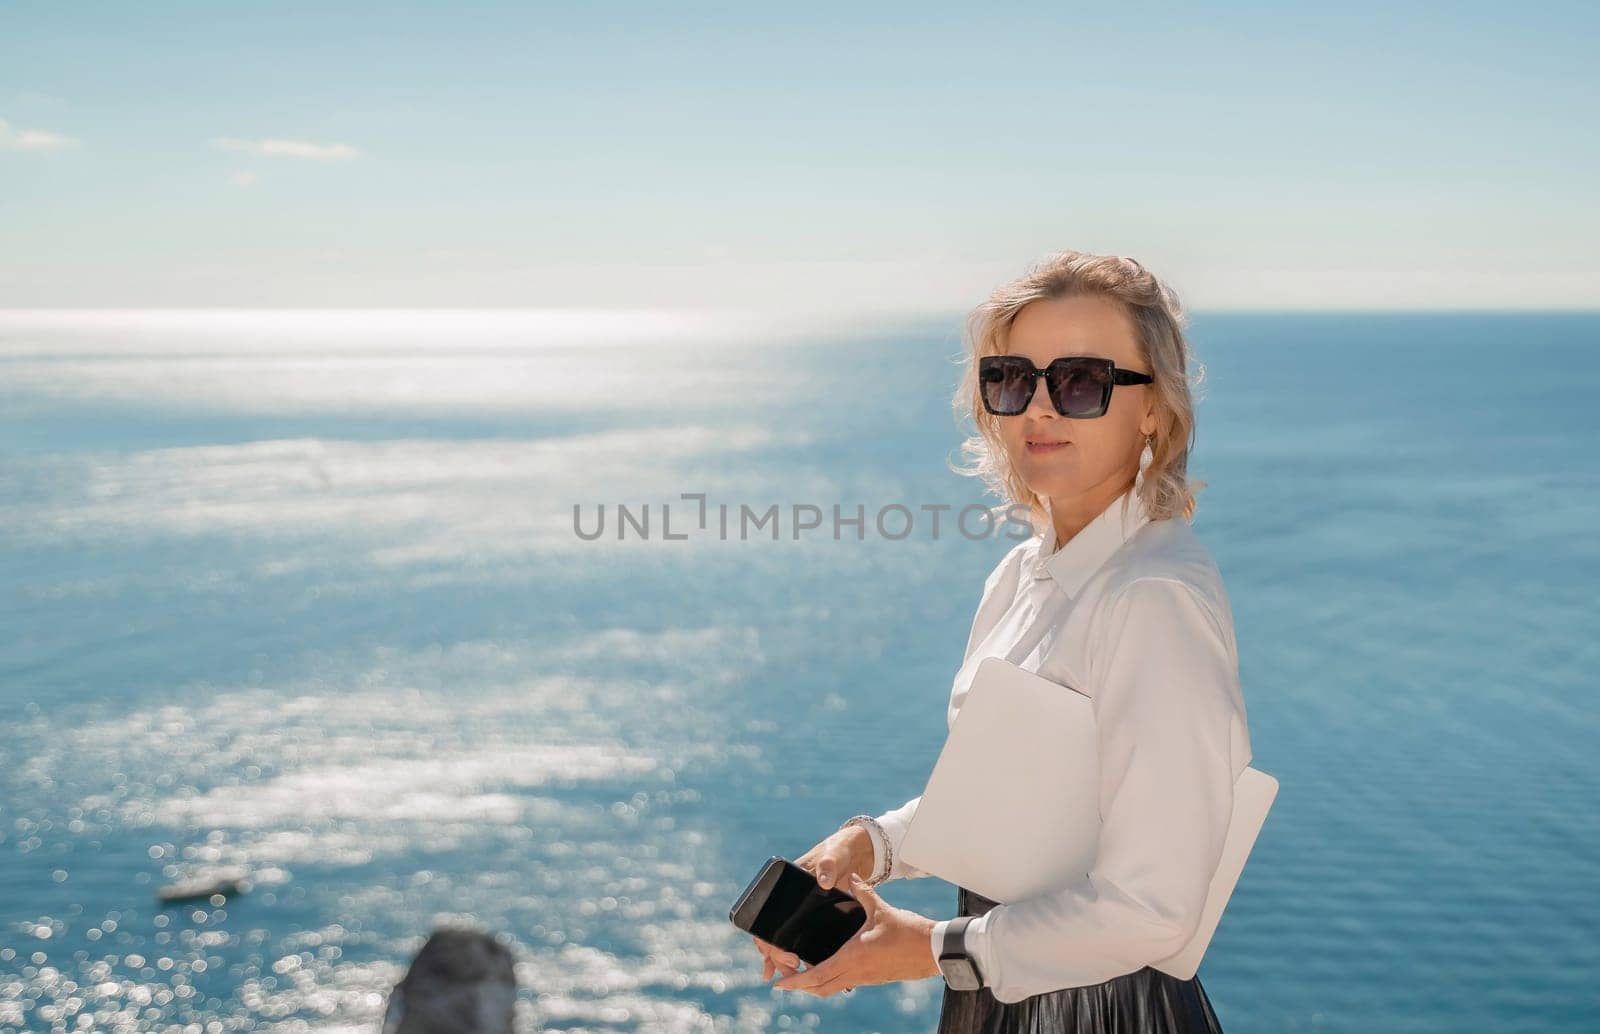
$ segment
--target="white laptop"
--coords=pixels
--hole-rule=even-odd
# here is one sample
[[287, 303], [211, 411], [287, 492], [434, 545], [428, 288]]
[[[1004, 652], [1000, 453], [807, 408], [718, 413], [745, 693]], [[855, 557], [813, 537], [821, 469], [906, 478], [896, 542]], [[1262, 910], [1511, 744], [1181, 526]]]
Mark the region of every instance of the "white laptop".
[[[1002, 904], [1050, 891], [1082, 877], [1093, 867], [1098, 841], [1098, 751], [1092, 704], [1087, 696], [996, 656], [981, 661], [898, 851], [908, 864]], [[1152, 966], [1181, 980], [1194, 976], [1279, 787], [1276, 778], [1248, 766], [1236, 782], [1232, 816], [1198, 929], [1183, 949]], [[1057, 817], [1050, 824], [1036, 821], [1040, 813]]]

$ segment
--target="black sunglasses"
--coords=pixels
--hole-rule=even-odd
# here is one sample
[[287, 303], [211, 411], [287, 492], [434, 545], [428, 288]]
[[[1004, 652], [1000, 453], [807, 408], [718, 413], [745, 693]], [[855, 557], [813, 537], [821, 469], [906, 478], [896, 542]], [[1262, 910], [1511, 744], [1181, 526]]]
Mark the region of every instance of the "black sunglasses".
[[1050, 400], [1061, 416], [1078, 419], [1098, 418], [1106, 412], [1114, 386], [1153, 383], [1152, 375], [1116, 367], [1113, 359], [1085, 356], [1058, 357], [1041, 371], [1027, 357], [1018, 355], [982, 356], [979, 365], [980, 396], [987, 411], [996, 416], [1017, 416], [1027, 409], [1033, 396], [1037, 377], [1045, 377]]

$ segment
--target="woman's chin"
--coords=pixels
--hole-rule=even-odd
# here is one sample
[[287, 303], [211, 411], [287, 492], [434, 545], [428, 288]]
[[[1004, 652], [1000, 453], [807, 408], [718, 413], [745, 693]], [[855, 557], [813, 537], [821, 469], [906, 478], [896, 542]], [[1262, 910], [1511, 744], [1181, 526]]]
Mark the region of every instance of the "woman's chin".
[[1049, 476], [1030, 476], [1028, 472], [1023, 472], [1023, 480], [1036, 495], [1045, 498], [1058, 498], [1069, 497], [1078, 493], [1075, 479]]
[[[1078, 479], [1076, 473], [1080, 466], [1070, 454], [1025, 458], [1017, 463], [1016, 468], [1023, 479], [1034, 492], [1041, 494], [1055, 494], [1071, 490]], [[1045, 486], [1053, 490], [1048, 493], [1044, 491]]]

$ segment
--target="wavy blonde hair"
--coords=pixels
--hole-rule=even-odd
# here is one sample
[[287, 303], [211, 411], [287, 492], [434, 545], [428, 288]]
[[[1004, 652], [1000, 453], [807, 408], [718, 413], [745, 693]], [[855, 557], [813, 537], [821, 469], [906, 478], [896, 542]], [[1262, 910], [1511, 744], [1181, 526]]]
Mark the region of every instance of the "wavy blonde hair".
[[[978, 393], [977, 367], [980, 357], [1005, 353], [1009, 331], [1019, 312], [1032, 301], [1098, 294], [1121, 302], [1132, 319], [1141, 353], [1152, 371], [1157, 423], [1150, 462], [1136, 490], [1152, 521], [1181, 515], [1192, 522], [1198, 493], [1207, 483], [1188, 479], [1186, 465], [1196, 437], [1194, 402], [1205, 368], [1192, 359], [1184, 331], [1188, 322], [1175, 292], [1132, 258], [1067, 251], [1055, 252], [1034, 263], [1023, 276], [998, 287], [970, 313], [966, 323], [965, 369], [953, 402], [959, 424], [971, 419], [977, 430], [960, 446], [970, 465], [950, 467], [958, 474], [981, 477], [989, 490], [1007, 501], [998, 509], [1025, 506], [1036, 529], [1042, 530], [1050, 516], [1044, 500], [1031, 490], [1011, 465], [999, 434], [999, 419], [986, 411]], [[1191, 364], [1195, 369], [1194, 383], [1188, 379]]]

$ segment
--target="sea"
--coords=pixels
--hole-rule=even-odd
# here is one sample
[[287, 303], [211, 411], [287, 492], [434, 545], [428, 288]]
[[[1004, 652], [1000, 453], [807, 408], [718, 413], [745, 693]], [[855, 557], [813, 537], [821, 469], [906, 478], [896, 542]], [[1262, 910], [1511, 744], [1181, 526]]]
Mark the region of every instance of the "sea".
[[[816, 322], [666, 311], [10, 310], [0, 325], [0, 1032], [375, 1032], [389, 993], [432, 928], [466, 924], [498, 938], [516, 958], [518, 1030], [576, 1032], [930, 1032], [944, 988], [936, 977], [821, 997], [767, 986], [754, 945], [727, 917], [733, 901], [769, 856], [798, 857], [850, 815], [894, 808], [919, 793], [945, 736], [947, 699], [986, 575], [1017, 540], [964, 462], [952, 396], [960, 371], [962, 314]], [[1198, 418], [1190, 475], [1204, 483], [1192, 525], [1222, 571], [1234, 612], [1254, 763], [1281, 789], [1198, 974], [1228, 1034], [1600, 1030], [1600, 313], [1195, 312], [1190, 328]], [[956, 915], [956, 887], [931, 877], [883, 885], [885, 901], [936, 919]], [[158, 888], [234, 866], [250, 876], [240, 894], [164, 905]]]

